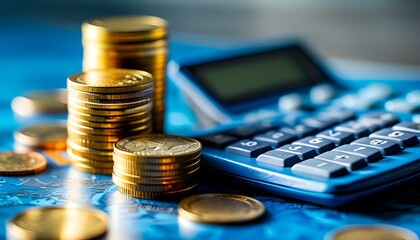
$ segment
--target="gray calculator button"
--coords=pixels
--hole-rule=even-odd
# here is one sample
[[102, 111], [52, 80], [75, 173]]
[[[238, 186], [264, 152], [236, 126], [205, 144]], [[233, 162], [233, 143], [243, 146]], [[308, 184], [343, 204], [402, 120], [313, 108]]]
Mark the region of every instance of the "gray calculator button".
[[348, 172], [344, 166], [337, 164], [316, 159], [310, 159], [296, 164], [292, 167], [292, 171], [297, 174], [301, 174], [310, 175], [318, 177], [328, 178], [337, 177], [347, 174]]
[[303, 119], [301, 122], [303, 125], [318, 129], [320, 131], [324, 130], [333, 126], [337, 124], [338, 123], [337, 121], [333, 119], [329, 119], [321, 117], [317, 116], [319, 117], [314, 117]]
[[393, 92], [391, 87], [387, 85], [378, 83], [373, 83], [364, 88], [360, 89], [359, 92], [360, 97], [367, 100], [375, 101], [387, 99], [393, 95]]
[[355, 119], [356, 116], [354, 112], [350, 110], [327, 110], [329, 111], [325, 111], [318, 114], [321, 117], [325, 117], [329, 119], [333, 119], [338, 122], [344, 122]]
[[367, 166], [367, 164], [363, 157], [355, 155], [343, 153], [341, 152], [329, 151], [315, 157], [317, 159], [318, 159], [338, 164], [343, 165], [349, 171], [353, 171]]
[[335, 88], [333, 87], [329, 84], [320, 84], [311, 88], [310, 93], [310, 97], [312, 102], [316, 104], [321, 104], [325, 103], [333, 98], [334, 98], [335, 92]]
[[415, 134], [419, 139], [420, 137], [420, 123], [406, 122], [402, 122], [397, 124], [392, 127], [393, 130], [397, 130], [406, 131]]
[[408, 102], [402, 99], [394, 99], [386, 102], [384, 105], [385, 110], [390, 112], [401, 113], [411, 113], [418, 112], [420, 108], [420, 105], [416, 105]]
[[395, 115], [391, 113], [385, 112], [378, 112], [376, 113], [369, 113], [362, 116], [361, 119], [363, 121], [371, 121], [375, 122], [379, 124], [383, 127], [389, 127], [399, 123], [399, 118]]
[[310, 136], [312, 137], [307, 137], [299, 140], [292, 143], [292, 145], [301, 145], [309, 147], [314, 148], [317, 153], [319, 154], [332, 149], [335, 147], [335, 144], [331, 141], [327, 139], [320, 137], [316, 137]]
[[298, 136], [298, 138], [300, 138], [308, 136], [316, 133], [317, 131], [316, 129], [311, 127], [300, 124], [290, 127], [285, 127], [281, 128], [281, 131], [287, 133]]
[[297, 155], [287, 152], [280, 151], [276, 150], [272, 150], [260, 155], [257, 157], [257, 161], [274, 165], [282, 167], [290, 167], [297, 163], [301, 161], [301, 160]]
[[402, 150], [400, 146], [399, 147], [398, 142], [392, 140], [388, 140], [377, 138], [364, 137], [364, 138], [359, 139], [351, 143], [351, 145], [356, 145], [369, 147], [374, 148], [378, 150], [384, 155], [390, 155], [395, 154], [401, 151]]
[[269, 132], [255, 136], [254, 138], [255, 140], [269, 144], [275, 147], [279, 147], [286, 144], [290, 143], [297, 139], [298, 138], [294, 135], [293, 135], [279, 131], [269, 131]]
[[382, 128], [382, 125], [377, 122], [368, 120], [360, 119], [358, 122], [369, 130], [370, 132], [374, 132]]
[[276, 149], [277, 150], [292, 153], [298, 155], [300, 159], [304, 160], [315, 156], [317, 155], [316, 151], [313, 148], [305, 146], [296, 145], [292, 145], [288, 144]]
[[345, 123], [338, 126], [334, 128], [334, 130], [339, 131], [346, 132], [354, 134], [357, 138], [361, 137], [366, 136], [369, 134], [369, 129], [365, 126], [359, 122], [355, 121], [352, 121]]
[[279, 98], [278, 105], [280, 111], [285, 112], [302, 109], [304, 105], [304, 101], [301, 95], [300, 95], [296, 93], [292, 93], [283, 96]]
[[261, 154], [272, 149], [270, 145], [256, 141], [247, 139], [245, 140], [240, 141], [228, 146], [225, 150], [230, 153], [241, 155], [248, 157], [256, 157]]
[[376, 138], [389, 139], [398, 142], [399, 145], [403, 148], [410, 147], [418, 144], [419, 142], [418, 138], [413, 134], [399, 130], [393, 130], [389, 128], [388, 129], [384, 129], [371, 134], [369, 137], [373, 138], [376, 137]]
[[229, 135], [223, 134], [219, 133], [221, 134], [214, 134], [205, 136], [200, 139], [200, 141], [204, 144], [202, 145], [209, 146], [219, 148], [223, 148], [230, 144], [239, 140], [235, 137]]
[[419, 106], [420, 104], [420, 90], [416, 90], [412, 91], [408, 93], [407, 93], [406, 97], [406, 101], [412, 104]]
[[346, 144], [334, 149], [335, 150], [331, 150], [335, 152], [340, 152], [354, 155], [363, 157], [366, 162], [370, 163], [378, 161], [382, 159], [383, 157], [381, 153], [377, 150], [372, 148], [362, 146], [354, 145], [350, 145]]
[[318, 137], [320, 137], [328, 139], [334, 142], [337, 146], [349, 143], [354, 140], [354, 135], [350, 133], [346, 132], [336, 131], [331, 129], [322, 132], [316, 135]]

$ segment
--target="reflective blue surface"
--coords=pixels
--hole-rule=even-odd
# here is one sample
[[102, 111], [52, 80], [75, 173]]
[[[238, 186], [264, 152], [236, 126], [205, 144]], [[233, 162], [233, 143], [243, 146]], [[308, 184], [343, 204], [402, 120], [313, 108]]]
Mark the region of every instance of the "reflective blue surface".
[[[177, 202], [154, 201], [127, 197], [119, 193], [109, 176], [86, 174], [73, 170], [67, 164], [56, 164], [61, 158], [61, 153], [50, 153], [46, 155], [55, 157], [49, 157], [49, 168], [43, 173], [35, 176], [9, 177], [0, 176], [0, 239], [5, 239], [5, 223], [17, 213], [33, 206], [74, 205], [92, 206], [106, 211], [110, 218], [109, 232], [105, 239], [321, 239], [330, 230], [348, 224], [358, 224], [381, 223], [396, 225], [408, 228], [420, 235], [420, 184], [418, 180], [346, 207], [335, 209], [323, 207], [275, 196], [255, 190], [250, 186], [243, 186], [205, 171], [200, 182], [198, 192], [228, 192], [242, 194], [256, 198], [263, 202], [267, 209], [266, 217], [256, 222], [244, 225], [213, 225], [192, 223], [177, 217]], [[13, 131], [20, 127], [35, 120], [15, 119], [9, 105], [13, 97], [29, 90], [65, 87], [65, 81], [68, 75], [81, 70], [81, 59], [82, 53], [79, 31], [34, 23], [30, 26], [24, 22], [14, 28], [0, 27], [0, 70], [3, 86], [0, 90], [0, 151], [11, 150], [13, 143]], [[180, 134], [191, 129], [191, 124], [195, 122], [190, 112], [176, 89], [168, 82], [168, 111], [169, 132]], [[179, 43], [172, 43], [171, 56], [197, 50], [197, 47]]]

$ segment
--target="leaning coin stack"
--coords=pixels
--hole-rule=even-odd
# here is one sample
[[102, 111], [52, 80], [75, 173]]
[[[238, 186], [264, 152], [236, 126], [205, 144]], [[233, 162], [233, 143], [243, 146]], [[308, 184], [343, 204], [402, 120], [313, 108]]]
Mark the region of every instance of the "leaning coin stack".
[[114, 147], [114, 156], [113, 181], [117, 185], [120, 192], [134, 197], [154, 199], [161, 199], [176, 198], [192, 192], [195, 188], [197, 184], [197, 177], [200, 166], [201, 144], [196, 140], [188, 138], [161, 134], [148, 134], [128, 137], [117, 142]]
[[166, 67], [168, 52], [167, 29], [168, 25], [166, 21], [158, 17], [146, 16], [127, 16], [123, 17], [111, 17], [95, 19], [86, 22], [82, 25], [83, 45], [84, 50], [83, 65], [83, 70], [96, 69], [118, 68], [143, 70], [149, 72], [153, 75], [155, 82], [155, 86], [153, 110], [153, 132], [158, 133], [163, 132], [164, 112], [165, 80], [166, 76]]
[[68, 93], [68, 128], [67, 150], [74, 168], [87, 172], [102, 174], [111, 174], [113, 165], [113, 146], [115, 142], [122, 138], [132, 135], [136, 135], [151, 132], [151, 115], [153, 91], [153, 80], [151, 74], [138, 70], [116, 69], [106, 69], [102, 70], [92, 70], [70, 76], [67, 81]]

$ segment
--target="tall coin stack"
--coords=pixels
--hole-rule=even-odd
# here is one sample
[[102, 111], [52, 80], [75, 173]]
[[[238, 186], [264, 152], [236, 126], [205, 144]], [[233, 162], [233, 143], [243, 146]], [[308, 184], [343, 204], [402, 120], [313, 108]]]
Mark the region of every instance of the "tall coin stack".
[[194, 190], [197, 184], [197, 177], [200, 166], [201, 144], [196, 140], [188, 138], [161, 134], [148, 134], [128, 137], [117, 142], [114, 147], [114, 156], [113, 181], [117, 185], [120, 192], [134, 197], [154, 199], [161, 199], [176, 198], [184, 195]]
[[82, 28], [84, 54], [83, 59], [83, 70], [96, 69], [118, 68], [143, 70], [149, 72], [153, 75], [155, 81], [155, 85], [153, 113], [153, 132], [158, 133], [163, 132], [164, 114], [165, 107], [164, 103], [165, 89], [166, 67], [168, 52], [167, 31], [168, 23], [164, 20], [160, 18], [151, 16], [126, 16], [122, 17], [110, 17], [90, 20], [83, 23]]
[[111, 174], [113, 166], [113, 145], [120, 139], [132, 135], [136, 135], [151, 132], [151, 116], [153, 92], [153, 80], [151, 74], [140, 70], [114, 69], [106, 69], [102, 70], [92, 70], [72, 75], [67, 79], [68, 97], [68, 111], [69, 113], [67, 125], [68, 134], [67, 145], [67, 151], [72, 162], [73, 167], [86, 172], [102, 174]]

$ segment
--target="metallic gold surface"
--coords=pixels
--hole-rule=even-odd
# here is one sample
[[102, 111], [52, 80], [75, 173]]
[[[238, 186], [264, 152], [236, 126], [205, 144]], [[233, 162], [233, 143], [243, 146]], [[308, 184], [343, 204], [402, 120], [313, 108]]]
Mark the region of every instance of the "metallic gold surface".
[[14, 112], [20, 115], [25, 116], [34, 116], [42, 114], [63, 114], [67, 113], [67, 91], [64, 89], [55, 89], [51, 90], [47, 90], [26, 92], [21, 96], [15, 97], [12, 102], [12, 108]]
[[44, 156], [38, 153], [34, 152], [21, 153], [9, 152], [0, 152], [0, 175], [21, 175], [36, 174], [41, 172], [45, 170], [47, 166], [47, 161]]
[[23, 145], [34, 148], [41, 149], [47, 149], [62, 150], [66, 148], [67, 129], [65, 121], [59, 121], [61, 122], [42, 123], [23, 128], [19, 130], [14, 133], [14, 138], [16, 142]]
[[104, 212], [93, 209], [70, 207], [38, 207], [36, 208], [31, 208], [17, 215], [7, 223], [7, 234], [9, 239], [64, 239], [68, 240], [89, 239], [95, 239], [106, 234], [108, 222], [107, 216]]
[[240, 223], [254, 220], [262, 216], [265, 211], [265, 207], [260, 201], [246, 196], [231, 194], [198, 194], [200, 195], [195, 195], [182, 200], [179, 204], [178, 212], [179, 216], [193, 221], [211, 223]]
[[121, 193], [134, 197], [138, 198], [157, 199], [163, 199], [167, 200], [172, 199], [176, 199], [184, 196], [194, 192], [196, 189], [197, 185], [196, 185], [191, 186], [191, 187], [177, 191], [161, 192], [148, 192], [132, 190], [123, 188], [124, 187], [118, 187], [118, 189]]
[[378, 240], [419, 240], [415, 233], [407, 229], [395, 226], [390, 225], [378, 224], [374, 224], [372, 225], [351, 225], [344, 227], [336, 232], [334, 235], [329, 237], [328, 240], [357, 240], [361, 239]]

